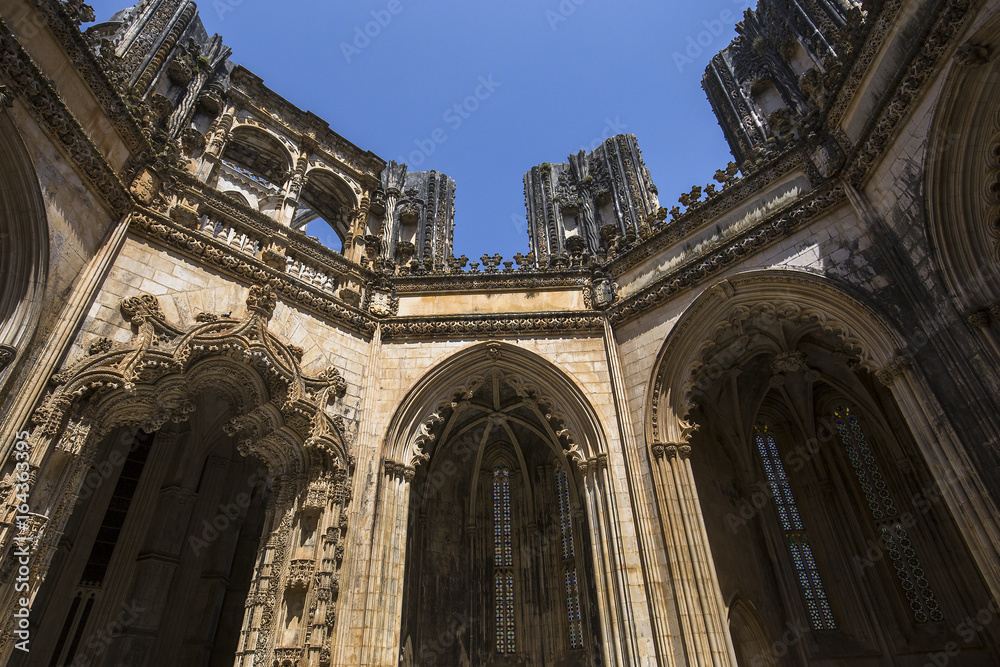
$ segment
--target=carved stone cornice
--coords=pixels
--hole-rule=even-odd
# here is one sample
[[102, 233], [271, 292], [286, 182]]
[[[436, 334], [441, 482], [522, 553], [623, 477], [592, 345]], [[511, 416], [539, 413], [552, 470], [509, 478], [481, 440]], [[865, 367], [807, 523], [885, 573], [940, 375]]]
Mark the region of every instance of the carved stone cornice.
[[581, 313], [548, 312], [544, 313], [504, 314], [393, 318], [384, 321], [382, 328], [383, 339], [414, 339], [445, 336], [477, 336], [518, 335], [540, 333], [591, 333], [603, 331], [604, 316], [599, 314]]
[[790, 209], [782, 210], [763, 220], [748, 230], [706, 253], [687, 262], [645, 288], [621, 301], [610, 309], [608, 316], [612, 324], [617, 324], [638, 316], [682, 290], [690, 288], [702, 283], [734, 264], [758, 252], [804, 227], [821, 215], [846, 201], [846, 195], [842, 187], [828, 186], [800, 201]]
[[76, 69], [107, 115], [118, 135], [133, 155], [151, 151], [151, 147], [139, 124], [100, 60], [94, 53], [79, 26], [79, 12], [75, 11], [71, 3], [54, 0], [38, 0], [32, 4], [45, 19], [48, 26], [53, 32]]
[[195, 202], [202, 212], [213, 213], [233, 221], [238, 226], [265, 237], [276, 235], [286, 236], [285, 241], [289, 250], [300, 256], [305, 256], [316, 265], [338, 275], [356, 275], [360, 282], [367, 282], [375, 279], [375, 274], [299, 231], [287, 228], [261, 212], [225, 196], [190, 174], [180, 170], [173, 170], [171, 174], [182, 187], [183, 194]]
[[967, 21], [975, 3], [971, 0], [943, 0], [936, 19], [923, 37], [914, 40], [916, 51], [906, 70], [901, 73], [892, 95], [887, 95], [878, 112], [873, 115], [863, 139], [850, 159], [846, 179], [856, 187], [860, 187], [884, 151], [890, 144], [900, 123], [909, 113], [914, 103], [919, 99], [932, 78], [942, 57]]
[[93, 142], [81, 124], [62, 100], [60, 95], [52, 83], [26, 52], [11, 31], [5, 20], [0, 19], [0, 79], [7, 82], [11, 93], [22, 99], [25, 106], [50, 133], [53, 139], [66, 153], [77, 166], [82, 178], [91, 183], [95, 190], [118, 215], [125, 215], [132, 208], [132, 200], [127, 190], [105, 157]]
[[401, 293], [419, 293], [431, 290], [481, 291], [582, 286], [589, 275], [588, 271], [546, 271], [515, 269], [509, 271], [501, 269], [496, 273], [474, 273], [458, 272], [446, 274], [434, 274], [410, 276], [397, 276], [392, 279], [397, 291]]
[[[354, 461], [343, 435], [343, 420], [326, 413], [331, 395], [344, 395], [346, 384], [337, 372], [329, 369], [318, 378], [304, 375], [292, 350], [269, 332], [260, 313], [250, 312], [244, 320], [210, 320], [185, 331], [166, 322], [156, 297], [144, 294], [122, 300], [121, 310], [139, 330], [131, 341], [80, 359], [74, 365], [51, 379], [56, 388], [31, 417], [39, 437], [59, 435], [75, 404], [86, 410], [87, 419], [99, 420], [101, 414], [113, 414], [116, 419], [139, 424], [150, 433], [169, 421], [184, 422], [195, 409], [194, 399], [212, 379], [198, 373], [186, 376], [191, 369], [203, 369], [214, 360], [224, 356], [227, 371], [234, 379], [227, 396], [235, 415], [224, 428], [227, 434], [238, 439], [239, 449], [276, 465], [287, 455], [287, 442], [277, 432], [296, 433], [309, 453], [309, 460], [323, 470], [348, 470]], [[261, 380], [239, 379], [239, 372], [257, 373]], [[267, 288], [259, 288], [249, 300], [260, 299]], [[260, 381], [269, 387], [269, 395], [260, 395]], [[103, 429], [117, 425], [97, 422]], [[167, 389], [159, 389], [163, 380]]]
[[771, 183], [798, 169], [805, 169], [809, 159], [805, 148], [796, 148], [780, 155], [719, 192], [710, 199], [700, 202], [667, 224], [663, 224], [648, 237], [635, 239], [635, 243], [604, 265], [603, 270], [611, 276], [617, 277], [659, 252], [676, 244], [702, 227], [718, 219], [720, 215], [737, 206], [743, 201], [757, 195]]
[[175, 250], [194, 259], [204, 262], [223, 272], [252, 283], [268, 285], [283, 298], [321, 316], [338, 322], [357, 332], [370, 335], [375, 329], [374, 321], [369, 315], [350, 306], [339, 302], [312, 284], [270, 266], [261, 260], [246, 254], [235, 251], [232, 247], [198, 231], [189, 229], [173, 221], [145, 212], [133, 216], [130, 225], [130, 230], [153, 242]]
[[827, 115], [827, 124], [831, 127], [839, 125], [851, 102], [854, 98], [886, 38], [903, 3], [902, 0], [885, 0], [874, 14], [870, 12], [866, 20], [867, 27], [854, 52], [850, 68], [841, 85]]
[[313, 114], [304, 112], [264, 85], [262, 79], [238, 64], [232, 72], [230, 80], [233, 86], [229, 92], [241, 102], [241, 106], [280, 128], [289, 137], [307, 136], [314, 145], [313, 152], [321, 154], [330, 164], [335, 164], [372, 191], [380, 186], [380, 175], [386, 164], [383, 159], [370, 151], [365, 151], [330, 129], [327, 123]]

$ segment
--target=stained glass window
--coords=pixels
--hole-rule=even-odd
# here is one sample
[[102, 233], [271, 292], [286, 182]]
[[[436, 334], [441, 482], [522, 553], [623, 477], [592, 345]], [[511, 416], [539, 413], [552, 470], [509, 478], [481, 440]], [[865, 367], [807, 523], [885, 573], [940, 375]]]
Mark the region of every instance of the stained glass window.
[[892, 563], [916, 621], [920, 623], [943, 620], [943, 615], [908, 534], [902, 522], [891, 493], [882, 476], [859, 420], [849, 409], [843, 408], [835, 411], [835, 419], [840, 438], [847, 452], [865, 498], [873, 517], [885, 550]]
[[557, 470], [557, 486], [559, 499], [560, 521], [564, 568], [570, 647], [574, 649], [583, 647], [583, 635], [574, 541], [572, 507], [570, 500], [569, 481], [566, 471], [560, 466]]
[[765, 426], [756, 428], [755, 439], [774, 502], [785, 534], [785, 540], [793, 561], [812, 627], [816, 630], [835, 630], [836, 625], [802, 520], [795, 501], [782, 459], [779, 454], [774, 437]]
[[514, 583], [510, 493], [510, 472], [505, 464], [499, 464], [494, 470], [494, 536], [495, 548], [494, 559], [496, 626], [496, 636], [497, 652], [503, 654], [515, 653], [514, 598]]

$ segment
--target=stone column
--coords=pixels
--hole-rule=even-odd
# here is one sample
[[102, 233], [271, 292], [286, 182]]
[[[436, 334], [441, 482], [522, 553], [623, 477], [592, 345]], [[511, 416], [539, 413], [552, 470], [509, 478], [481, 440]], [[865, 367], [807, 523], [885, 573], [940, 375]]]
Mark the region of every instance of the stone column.
[[700, 667], [736, 667], [737, 663], [728, 630], [727, 617], [702, 515], [693, 472], [689, 458], [691, 447], [686, 444], [658, 444], [653, 444], [654, 470], [663, 532], [667, 539], [666, 550], [671, 574], [676, 592], [682, 640], [688, 665]]
[[400, 643], [400, 624], [402, 609], [410, 484], [415, 474], [415, 468], [385, 459], [381, 478], [373, 547], [373, 561], [370, 569], [365, 622], [360, 664], [366, 667], [394, 667], [398, 662]]
[[379, 565], [373, 561], [372, 542], [375, 529], [375, 513], [379, 499], [373, 480], [379, 479], [382, 473], [382, 461], [377, 459], [375, 454], [384, 426], [372, 419], [380, 392], [381, 325], [377, 325], [371, 342], [363, 380], [356, 453], [358, 458], [353, 477], [354, 486], [349, 511], [348, 525], [352, 527], [344, 539], [344, 565], [341, 571], [341, 591], [338, 603], [338, 619], [333, 632], [334, 637], [331, 653], [331, 664], [337, 667], [355, 667], [359, 665], [366, 620], [366, 599], [369, 569]]
[[603, 644], [601, 648], [603, 665], [641, 665], [643, 659], [638, 645], [640, 632], [644, 623], [647, 636], [649, 631], [648, 620], [635, 617], [629, 589], [628, 555], [622, 552], [626, 538], [619, 524], [620, 516], [614, 493], [614, 479], [609, 473], [608, 454], [602, 453], [578, 465], [585, 485], [588, 520], [591, 527], [591, 539], [595, 584], [598, 601], [599, 619]]
[[382, 257], [386, 260], [394, 259], [398, 234], [398, 222], [395, 214], [395, 210], [400, 191], [394, 188], [391, 188], [386, 191], [385, 202], [385, 218], [383, 224], [382, 236], [383, 240]]
[[1000, 303], [996, 303], [987, 309], [981, 309], [968, 314], [967, 319], [982, 335], [987, 341], [990, 347], [995, 354], [996, 358], [1000, 359], [1000, 341], [992, 325], [991, 315], [1000, 322]]
[[901, 353], [882, 370], [876, 373], [878, 380], [890, 389], [937, 484], [950, 512], [954, 518], [994, 599], [1000, 598], [1000, 513], [959, 438], [950, 427], [939, 406], [930, 398], [933, 394], [920, 376], [914, 372], [908, 357]]
[[220, 161], [228, 140], [229, 134], [235, 121], [236, 106], [229, 104], [214, 123], [208, 133], [206, 144], [196, 176], [200, 180], [205, 181], [209, 180], [210, 175], [216, 164]]
[[673, 652], [669, 639], [668, 605], [664, 593], [666, 588], [662, 568], [657, 559], [656, 552], [662, 549], [662, 542], [657, 542], [652, 517], [651, 499], [647, 496], [648, 488], [642, 477], [647, 464], [637, 444], [634, 426], [625, 390], [625, 382], [616, 340], [610, 322], [604, 320], [605, 345], [618, 425], [631, 509], [635, 522], [642, 577], [637, 583], [645, 587], [649, 608], [651, 630], [657, 653], [663, 660], [672, 661]]

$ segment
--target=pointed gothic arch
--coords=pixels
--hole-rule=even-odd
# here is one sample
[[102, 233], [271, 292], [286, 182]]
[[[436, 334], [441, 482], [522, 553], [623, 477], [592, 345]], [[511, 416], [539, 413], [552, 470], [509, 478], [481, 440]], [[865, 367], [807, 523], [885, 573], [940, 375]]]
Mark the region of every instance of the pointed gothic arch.
[[[420, 653], [421, 642], [401, 635], [404, 595], [413, 568], [406, 561], [416, 548], [410, 538], [414, 521], [421, 519], [413, 511], [417, 486], [433, 475], [438, 461], [447, 462], [464, 434], [470, 436], [468, 466], [455, 466], [451, 478], [474, 480], [490, 457], [494, 443], [505, 443], [512, 461], [531, 475], [530, 484], [521, 485], [518, 493], [533, 497], [521, 510], [523, 547], [539, 563], [523, 565], [533, 569], [548, 559], [555, 563], [559, 538], [548, 540], [537, 526], [558, 509], [557, 465], [569, 473], [574, 523], [582, 553], [570, 557], [579, 562], [579, 595], [589, 599], [587, 646], [565, 636], [565, 652], [575, 660], [599, 659], [605, 664], [625, 664], [622, 654], [630, 650], [628, 630], [620, 625], [618, 611], [624, 590], [622, 554], [618, 549], [621, 528], [611, 513], [618, 501], [609, 475], [605, 430], [592, 406], [574, 381], [548, 361], [512, 344], [492, 342], [473, 345], [435, 367], [409, 392], [389, 423], [383, 447], [383, 470], [374, 521], [376, 538], [374, 562], [385, 563], [382, 572], [370, 579], [368, 598], [382, 600], [379, 610], [369, 610], [364, 645], [372, 648], [364, 660], [385, 665]], [[474, 512], [485, 512], [485, 489], [480, 485], [477, 501], [462, 495], [464, 542], [473, 553], [487, 553]], [[488, 661], [487, 629], [482, 614], [466, 613], [463, 640], [468, 650]], [[539, 613], [567, 613], [566, 629], [576, 622], [562, 606], [558, 612], [520, 609], [517, 624], [527, 636], [527, 646], [519, 655], [522, 659], [542, 650], [542, 641], [525, 622], [543, 623]], [[557, 588], [544, 595], [562, 600], [565, 594]], [[436, 515], [442, 512], [441, 504], [431, 504]], [[555, 615], [546, 622], [551, 627], [559, 621]]]
[[995, 75], [995, 63], [990, 62], [1000, 48], [1000, 17], [994, 15], [980, 26], [958, 49], [946, 75], [928, 139], [926, 159], [926, 202], [930, 245], [946, 287], [954, 297], [957, 308], [977, 326], [986, 329], [992, 328], [994, 346], [1000, 319], [1000, 114], [1000, 86]]
[[[862, 628], [842, 628], [815, 606], [819, 580], [809, 572], [851, 574], [849, 553], [835, 544], [833, 524], [855, 527], [875, 544], [880, 534], [863, 528], [867, 506], [856, 487], [851, 465], [832, 428], [824, 441], [821, 421], [833, 405], [862, 405], [883, 451], [874, 453], [885, 471], [901, 462], [912, 462], [914, 473], [885, 475], [887, 487], [908, 500], [927, 488], [944, 500], [941, 507], [926, 510], [922, 520], [938, 530], [938, 540], [964, 538], [963, 557], [977, 561], [979, 584], [957, 577], [949, 580], [951, 602], [986, 582], [994, 586], [990, 552], [974, 534], [978, 526], [993, 524], [991, 509], [981, 506], [972, 511], [960, 501], [983, 484], [962, 461], [966, 450], [948, 431], [923, 378], [913, 370], [900, 336], [872, 309], [828, 280], [804, 273], [768, 271], [739, 274], [716, 284], [697, 299], [680, 318], [662, 348], [649, 386], [651, 401], [646, 410], [646, 429], [652, 451], [657, 494], [668, 542], [685, 547], [671, 535], [687, 525], [676, 509], [692, 502], [703, 505], [705, 546], [711, 566], [699, 575], [729, 589], [748, 573], [733, 573], [753, 561], [791, 573], [765, 605], [769, 612], [780, 608], [794, 622], [811, 623], [809, 650], [836, 651], [852, 642], [877, 642]], [[887, 545], [874, 560], [886, 562], [863, 572], [867, 588], [883, 591], [878, 604], [897, 627], [940, 621], [935, 601], [910, 611], [887, 564], [893, 549]], [[856, 598], [832, 600], [834, 617], [856, 618], [868, 589], [858, 584]], [[825, 529], [826, 547], [805, 555], [799, 545], [813, 542], [813, 522]], [[711, 624], [714, 595], [699, 593], [686, 602], [704, 608]], [[754, 429], [769, 428], [767, 453]], [[788, 520], [800, 502], [805, 523]], [[748, 550], [738, 563], [729, 556], [735, 547]], [[676, 577], [700, 576], [682, 571], [684, 564], [673, 564]], [[738, 531], [742, 527], [743, 548], [730, 543]], [[706, 474], [718, 483], [698, 489]], [[784, 621], [768, 618], [769, 628], [778, 629]], [[792, 495], [774, 490], [788, 482]], [[897, 515], [875, 516], [877, 525]], [[686, 641], [698, 642], [698, 626]], [[819, 490], [832, 496], [821, 502]]]
[[31, 159], [10, 115], [2, 106], [5, 100], [0, 96], [0, 218], [3, 222], [0, 232], [0, 377], [29, 342], [41, 316], [43, 294], [47, 279], [49, 259], [49, 235], [47, 219], [39, 183]]
[[[108, 437], [127, 429], [176, 440], [176, 425], [185, 423], [207, 399], [228, 419], [204, 434], [220, 447], [193, 445], [201, 452], [196, 461], [219, 456], [259, 460], [265, 468], [249, 478], [267, 479], [267, 504], [258, 511], [267, 539], [250, 535], [248, 545], [252, 575], [246, 569], [248, 590], [235, 606], [244, 620], [242, 631], [230, 630], [230, 636], [239, 638], [238, 664], [260, 663], [282, 655], [328, 656], [343, 552], [344, 510], [350, 499], [350, 479], [353, 461], [340, 418], [329, 415], [327, 404], [346, 391], [346, 384], [333, 366], [314, 378], [303, 373], [296, 350], [280, 341], [266, 328], [278, 298], [269, 287], [252, 286], [249, 291], [246, 316], [242, 321], [202, 313], [194, 327], [184, 330], [166, 321], [155, 296], [141, 295], [122, 300], [122, 312], [135, 328], [134, 338], [126, 344], [102, 339], [91, 346], [90, 355], [53, 378], [54, 389], [35, 413], [30, 441], [33, 478], [29, 519], [25, 522], [13, 500], [18, 470], [5, 471], [2, 544], [6, 568], [13, 557], [9, 547], [13, 540], [32, 539], [31, 590], [17, 592], [9, 579], [1, 592], [9, 606], [13, 595], [36, 597], [82, 492], [91, 495], [85, 479], [96, 470], [115, 479], [122, 473], [105, 463], [114, 460], [114, 443]], [[282, 636], [277, 629], [287, 613], [280, 605], [287, 590], [306, 605], [323, 630]], [[3, 651], [10, 656], [12, 627], [7, 623], [3, 633]], [[167, 452], [173, 445], [154, 441], [154, 451]], [[298, 539], [307, 533], [323, 535], [321, 540]], [[150, 524], [149, 517], [131, 520], [134, 525]], [[189, 538], [197, 538], [194, 525], [188, 525]], [[80, 620], [79, 633], [89, 619]]]

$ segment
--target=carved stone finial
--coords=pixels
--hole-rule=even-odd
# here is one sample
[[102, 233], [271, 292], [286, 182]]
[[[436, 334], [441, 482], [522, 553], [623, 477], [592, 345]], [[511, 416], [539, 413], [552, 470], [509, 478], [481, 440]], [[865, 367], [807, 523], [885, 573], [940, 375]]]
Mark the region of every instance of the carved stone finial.
[[1000, 320], [1000, 302], [995, 302], [989, 306], [988, 309], [989, 312], [992, 317], [997, 320]]
[[260, 315], [269, 320], [273, 315], [274, 310], [277, 304], [277, 295], [269, 285], [252, 285], [249, 291], [246, 303], [249, 311]]
[[338, 369], [333, 366], [329, 366], [319, 374], [318, 378], [323, 381], [329, 384], [334, 393], [339, 396], [343, 396], [346, 392], [347, 387], [347, 383], [341, 375]]
[[148, 294], [141, 294], [137, 296], [125, 298], [121, 300], [121, 309], [127, 318], [136, 326], [140, 326], [150, 319], [163, 322], [165, 317], [160, 307], [156, 297]]
[[990, 46], [968, 42], [958, 48], [955, 53], [955, 59], [960, 65], [970, 68], [975, 68], [983, 65], [989, 62], [990, 56]]
[[986, 308], [969, 313], [966, 317], [970, 324], [980, 329], [984, 329], [988, 327], [990, 323], [990, 312]]
[[488, 345], [486, 351], [487, 355], [491, 361], [495, 362], [499, 361], [502, 355], [502, 350], [500, 345], [494, 343]]

